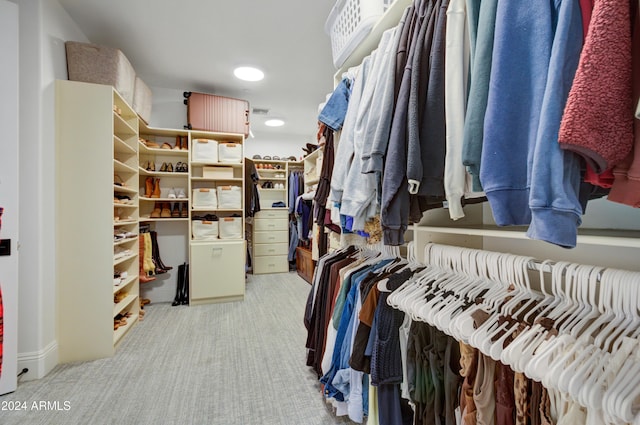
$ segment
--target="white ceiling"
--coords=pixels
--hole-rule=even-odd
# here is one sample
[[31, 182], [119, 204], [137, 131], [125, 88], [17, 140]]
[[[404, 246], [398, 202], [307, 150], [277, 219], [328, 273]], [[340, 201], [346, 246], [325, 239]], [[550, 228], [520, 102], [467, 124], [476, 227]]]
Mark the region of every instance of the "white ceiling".
[[[249, 100], [251, 108], [269, 108], [269, 116], [283, 118], [288, 123], [283, 127], [275, 129], [264, 126], [264, 117], [253, 115], [251, 119], [252, 131], [257, 138], [272, 138], [280, 134], [299, 137], [301, 143], [312, 141], [315, 134], [318, 105], [333, 88], [333, 67], [329, 36], [324, 31], [324, 24], [335, 2], [330, 0], [180, 0], [58, 0], [63, 7], [91, 42], [118, 48], [127, 56], [139, 76], [150, 86], [190, 91], [198, 91]], [[233, 69], [240, 65], [251, 65], [261, 68], [265, 73], [265, 79], [257, 83], [242, 82], [233, 76]]]

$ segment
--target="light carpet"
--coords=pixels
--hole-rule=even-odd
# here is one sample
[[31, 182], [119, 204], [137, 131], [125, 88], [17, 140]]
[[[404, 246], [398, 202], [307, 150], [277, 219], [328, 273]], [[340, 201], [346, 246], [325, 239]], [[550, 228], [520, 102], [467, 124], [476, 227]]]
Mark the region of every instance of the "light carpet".
[[[6, 407], [19, 401], [28, 408], [23, 411], [0, 411], [0, 423], [4, 425], [59, 424], [146, 424], [303, 425], [350, 423], [345, 417], [336, 417], [322, 397], [316, 376], [306, 365], [306, 331], [303, 324], [304, 307], [310, 286], [294, 273], [248, 276], [245, 301], [191, 307], [162, 304], [145, 306], [145, 319], [136, 325], [123, 340], [114, 357], [95, 361], [60, 365], [41, 380], [20, 383], [16, 392], [0, 397], [0, 404]], [[33, 403], [50, 402], [46, 410], [33, 409]]]

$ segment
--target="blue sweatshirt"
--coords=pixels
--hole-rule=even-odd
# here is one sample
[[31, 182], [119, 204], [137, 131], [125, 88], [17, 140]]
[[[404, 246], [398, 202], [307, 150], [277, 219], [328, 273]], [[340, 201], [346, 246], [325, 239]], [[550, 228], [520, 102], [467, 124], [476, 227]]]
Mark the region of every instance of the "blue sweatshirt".
[[576, 0], [554, 1], [533, 0], [533, 2], [498, 2], [488, 102], [484, 124], [484, 136], [480, 174], [481, 182], [491, 206], [497, 225], [528, 225], [532, 219], [530, 200], [537, 216], [528, 234], [533, 237], [546, 239], [563, 246], [575, 246], [575, 234], [581, 211], [579, 204], [574, 205], [574, 178], [578, 171], [572, 158], [563, 156], [558, 147], [557, 134], [562, 113], [575, 70], [582, 40], [579, 5]]

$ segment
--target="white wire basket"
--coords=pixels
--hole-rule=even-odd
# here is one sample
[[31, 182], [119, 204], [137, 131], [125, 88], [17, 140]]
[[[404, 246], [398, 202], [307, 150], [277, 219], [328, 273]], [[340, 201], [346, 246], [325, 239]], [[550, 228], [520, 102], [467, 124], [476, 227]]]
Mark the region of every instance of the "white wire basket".
[[332, 48], [333, 62], [336, 68], [340, 67], [368, 34], [387, 8], [395, 0], [338, 0], [334, 6], [325, 24], [325, 32], [330, 35]]

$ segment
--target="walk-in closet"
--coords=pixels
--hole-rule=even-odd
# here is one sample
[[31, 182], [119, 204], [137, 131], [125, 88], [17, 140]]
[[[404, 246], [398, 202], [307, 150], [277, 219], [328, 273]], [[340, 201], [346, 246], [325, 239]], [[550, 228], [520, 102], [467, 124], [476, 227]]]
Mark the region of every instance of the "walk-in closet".
[[3, 133], [0, 161], [0, 424], [218, 424], [222, 425], [349, 424], [386, 425], [640, 425], [640, 172], [640, 3], [634, 0], [581, 0], [513, 2], [498, 0], [336, 0], [328, 2], [155, 2], [151, 0], [0, 0], [0, 123]]

